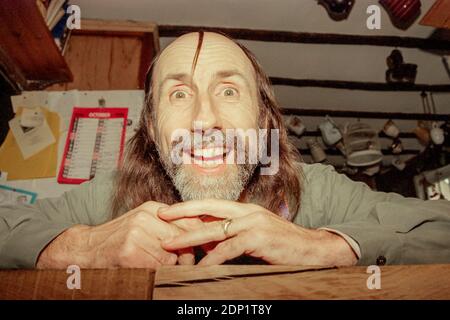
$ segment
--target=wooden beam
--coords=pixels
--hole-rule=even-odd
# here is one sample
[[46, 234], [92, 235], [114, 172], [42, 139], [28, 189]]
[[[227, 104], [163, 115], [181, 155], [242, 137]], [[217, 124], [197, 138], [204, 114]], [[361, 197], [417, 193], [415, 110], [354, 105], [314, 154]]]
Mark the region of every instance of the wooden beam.
[[[415, 155], [420, 154], [420, 150], [410, 149], [405, 149], [400, 152], [401, 153], [395, 154], [396, 155]], [[324, 151], [327, 155], [334, 156], [343, 156], [343, 155], [339, 150], [335, 149], [325, 149]], [[308, 148], [298, 148], [298, 152], [299, 151], [301, 155], [311, 155], [310, 149]], [[381, 151], [383, 155], [394, 155], [393, 153], [392, 150], [386, 149], [382, 149]]]
[[[300, 136], [303, 137], [321, 137], [322, 135], [320, 131], [318, 130], [314, 130], [316, 131], [306, 131]], [[412, 132], [400, 132], [398, 136], [398, 138], [417, 139], [417, 136]], [[392, 139], [392, 138], [388, 136], [382, 131], [381, 130], [378, 134], [379, 138], [385, 138]]]
[[199, 26], [177, 25], [159, 25], [159, 31], [160, 37], [176, 37], [189, 32], [195, 32], [200, 30], [220, 32], [227, 34], [235, 39], [271, 42], [305, 43], [314, 44], [330, 44], [353, 45], [360, 45], [381, 46], [396, 47], [417, 48], [429, 50], [450, 50], [450, 41], [443, 40], [408, 37], [390, 36], [375, 36], [357, 35], [339, 34], [315, 33], [265, 30], [234, 28], [211, 27]]
[[340, 110], [318, 109], [287, 108], [282, 108], [282, 113], [286, 115], [292, 115], [320, 117], [328, 115], [332, 117], [357, 118], [380, 119], [388, 119], [411, 120], [419, 120], [442, 121], [450, 121], [450, 114], [433, 114], [411, 113], [389, 112], [376, 112], [358, 111]]
[[91, 33], [95, 35], [104, 33], [105, 35], [120, 36], [120, 35], [127, 36], [144, 36], [149, 33], [153, 33], [158, 28], [156, 24], [151, 22], [143, 21], [119, 20], [112, 20], [90, 19], [83, 19], [81, 22], [81, 29], [74, 29], [73, 32], [75, 34], [87, 34]]
[[299, 79], [276, 77], [269, 77], [273, 85], [280, 85], [300, 87], [317, 87], [339, 89], [375, 91], [415, 91], [419, 92], [423, 91], [436, 92], [450, 92], [450, 84], [438, 84], [434, 85], [424, 84], [394, 83], [361, 82], [357, 81], [324, 80], [303, 79]]

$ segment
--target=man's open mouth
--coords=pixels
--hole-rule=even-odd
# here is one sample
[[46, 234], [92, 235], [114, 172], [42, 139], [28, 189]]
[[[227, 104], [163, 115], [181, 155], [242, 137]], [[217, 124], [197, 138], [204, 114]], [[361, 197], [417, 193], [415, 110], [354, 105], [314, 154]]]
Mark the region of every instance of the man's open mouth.
[[223, 146], [212, 146], [208, 147], [198, 148], [193, 148], [189, 150], [186, 150], [187, 155], [191, 158], [191, 163], [198, 165], [205, 168], [213, 168], [218, 166], [222, 164], [225, 164], [227, 155], [230, 153], [231, 149]]

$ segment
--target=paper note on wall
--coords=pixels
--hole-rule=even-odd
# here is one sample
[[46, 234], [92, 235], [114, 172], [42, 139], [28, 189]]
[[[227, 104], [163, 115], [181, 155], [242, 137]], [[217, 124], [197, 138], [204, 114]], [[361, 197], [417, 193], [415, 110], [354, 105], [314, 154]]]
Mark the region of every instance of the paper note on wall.
[[[42, 112], [39, 107], [38, 113], [42, 114], [42, 118], [39, 123], [35, 121], [33, 127], [24, 126], [24, 123], [33, 125], [33, 119], [27, 117], [22, 120], [22, 115], [15, 115], [17, 116], [8, 122], [12, 133], [24, 159], [28, 159], [56, 141], [54, 136]], [[25, 108], [22, 112], [23, 115], [30, 113]]]
[[[43, 178], [56, 176], [58, 143], [59, 137], [59, 115], [44, 108], [40, 108], [44, 114], [46, 122], [55, 140], [55, 142], [47, 146], [42, 150], [26, 159], [24, 159], [21, 151], [11, 130], [9, 132], [4, 142], [0, 148], [0, 171], [8, 172], [8, 180]], [[16, 116], [22, 115], [22, 108], [18, 108]]]

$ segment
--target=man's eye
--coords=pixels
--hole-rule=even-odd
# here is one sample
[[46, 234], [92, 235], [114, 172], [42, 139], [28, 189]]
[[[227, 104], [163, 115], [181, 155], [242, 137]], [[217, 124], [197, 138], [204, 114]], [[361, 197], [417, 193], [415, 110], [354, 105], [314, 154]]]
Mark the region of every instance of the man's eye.
[[236, 89], [232, 88], [227, 88], [225, 89], [224, 89], [222, 93], [224, 95], [222, 96], [229, 97], [233, 97], [238, 95], [238, 93]]
[[176, 91], [171, 95], [176, 99], [183, 99], [187, 98], [187, 93], [183, 91]]

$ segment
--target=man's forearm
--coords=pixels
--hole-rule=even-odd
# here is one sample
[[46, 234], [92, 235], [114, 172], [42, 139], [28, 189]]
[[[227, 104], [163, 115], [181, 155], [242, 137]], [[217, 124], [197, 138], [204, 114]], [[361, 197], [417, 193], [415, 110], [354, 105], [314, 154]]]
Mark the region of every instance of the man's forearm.
[[352, 266], [357, 263], [358, 259], [353, 249], [345, 239], [339, 235], [333, 232], [321, 229], [317, 230], [319, 244], [316, 249], [320, 251], [319, 254], [323, 260], [321, 264], [323, 265], [344, 266]]
[[88, 265], [89, 257], [89, 252], [84, 245], [86, 233], [90, 228], [89, 226], [81, 225], [76, 225], [61, 233], [46, 246], [41, 252], [37, 260], [36, 268], [41, 269], [64, 269], [71, 264], [76, 264], [82, 267]]

